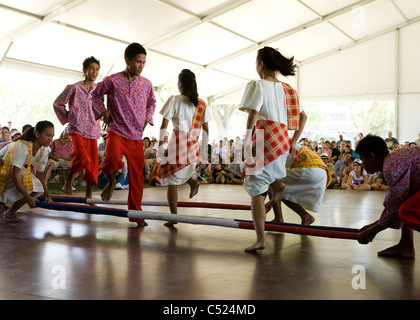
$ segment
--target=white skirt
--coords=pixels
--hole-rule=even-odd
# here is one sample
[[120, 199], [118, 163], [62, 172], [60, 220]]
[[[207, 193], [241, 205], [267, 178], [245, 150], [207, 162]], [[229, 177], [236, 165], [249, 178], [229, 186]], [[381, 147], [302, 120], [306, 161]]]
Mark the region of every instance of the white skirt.
[[286, 177], [286, 162], [288, 158], [289, 152], [285, 152], [287, 153], [281, 155], [275, 160], [270, 163], [266, 166], [259, 170], [253, 175], [247, 176], [244, 180], [244, 187], [247, 193], [252, 197], [260, 195], [268, 191], [269, 185], [275, 181]]
[[291, 168], [287, 170], [287, 176], [282, 180], [285, 185], [285, 189], [283, 199], [296, 203], [309, 210], [319, 212], [326, 188], [327, 176], [325, 169], [319, 168]]
[[190, 178], [194, 176], [195, 172], [196, 163], [193, 163], [176, 172], [166, 177], [159, 179], [161, 180], [161, 184], [162, 186], [175, 185], [181, 185], [187, 182]]
[[[23, 198], [23, 196], [18, 190], [13, 182], [11, 178], [9, 178], [6, 184], [6, 187], [4, 191], [0, 196], [0, 203], [10, 204], [14, 203], [19, 200]], [[43, 194], [44, 190], [41, 181], [33, 174], [31, 174], [33, 186], [33, 189], [26, 192], [36, 198]], [[23, 182], [23, 177], [26, 170], [21, 170], [19, 176]]]

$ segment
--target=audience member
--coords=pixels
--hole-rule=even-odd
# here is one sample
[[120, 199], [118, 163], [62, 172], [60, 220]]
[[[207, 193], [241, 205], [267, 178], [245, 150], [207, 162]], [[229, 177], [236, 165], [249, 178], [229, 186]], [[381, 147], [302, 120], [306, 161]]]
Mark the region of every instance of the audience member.
[[413, 142], [417, 145], [420, 145], [420, 132], [418, 135], [418, 139]]
[[388, 134], [388, 138], [385, 139], [385, 141], [389, 150], [392, 152], [394, 148], [395, 145], [399, 145], [399, 143], [397, 139], [393, 137], [393, 135], [391, 131], [389, 131]]
[[382, 172], [377, 172], [375, 173], [370, 175], [368, 184], [369, 183], [371, 187], [371, 190], [376, 191], [387, 191], [389, 190], [389, 186], [386, 183], [384, 176]]
[[61, 133], [59, 138], [53, 141], [50, 146], [50, 150], [48, 162], [47, 167], [45, 173], [45, 180], [47, 184], [51, 176], [52, 171], [59, 168], [69, 168], [69, 167], [73, 158], [73, 146], [66, 129]]
[[353, 165], [353, 170], [350, 172], [347, 183], [349, 190], [364, 191], [369, 191], [371, 188], [369, 184], [368, 183], [368, 173], [364, 170], [361, 159], [355, 159]]
[[1, 130], [1, 138], [0, 142], [9, 142], [11, 140], [10, 137], [10, 131], [9, 127], [5, 126], [3, 126]]
[[328, 157], [326, 154], [323, 154], [322, 153], [321, 158], [330, 171], [331, 175], [331, 181], [329, 185], [328, 186], [329, 189], [333, 189], [334, 187], [338, 182], [338, 180], [336, 174], [336, 169], [332, 162]]

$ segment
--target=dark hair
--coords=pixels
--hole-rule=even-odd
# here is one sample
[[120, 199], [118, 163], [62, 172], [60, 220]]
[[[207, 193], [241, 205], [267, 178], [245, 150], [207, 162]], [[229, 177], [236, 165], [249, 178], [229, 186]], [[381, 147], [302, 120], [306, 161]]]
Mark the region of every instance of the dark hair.
[[136, 55], [141, 54], [147, 55], [146, 51], [144, 47], [138, 43], [132, 43], [125, 49], [124, 58], [126, 58], [129, 60], [130, 60], [136, 56]]
[[2, 129], [8, 129], [6, 130], [10, 132], [10, 129], [6, 126], [4, 126], [0, 129], [4, 130]]
[[191, 102], [192, 103], [196, 106], [200, 105], [199, 104], [199, 100], [198, 96], [196, 80], [195, 75], [193, 72], [188, 69], [183, 69], [179, 75], [178, 80], [180, 84], [181, 82], [182, 88], [182, 94], [188, 97]]
[[22, 134], [29, 129], [33, 128], [32, 125], [28, 124], [27, 124], [23, 126], [22, 129]]
[[95, 63], [99, 65], [100, 67], [100, 61], [95, 58], [96, 57], [91, 56], [91, 57], [85, 59], [83, 63], [83, 69], [88, 69], [91, 63]]
[[384, 158], [389, 152], [388, 148], [383, 138], [369, 134], [361, 140], [360, 141], [357, 146], [355, 152], [360, 155], [366, 157], [371, 153], [375, 154], [379, 157]]
[[146, 139], [149, 143], [149, 147], [151, 143], [150, 138], [146, 137], [144, 137], [143, 139], [143, 143]]
[[54, 124], [49, 121], [39, 121], [33, 129], [31, 129], [27, 130], [18, 140], [30, 141], [34, 142], [36, 138], [35, 133], [36, 132], [42, 133], [45, 129], [50, 128], [54, 128]]
[[294, 62], [294, 57], [288, 58], [284, 57], [280, 52], [273, 48], [269, 47], [265, 47], [258, 50], [257, 61], [260, 62], [262, 61], [267, 69], [274, 71], [278, 71], [284, 76], [294, 76], [296, 73], [296, 65]]

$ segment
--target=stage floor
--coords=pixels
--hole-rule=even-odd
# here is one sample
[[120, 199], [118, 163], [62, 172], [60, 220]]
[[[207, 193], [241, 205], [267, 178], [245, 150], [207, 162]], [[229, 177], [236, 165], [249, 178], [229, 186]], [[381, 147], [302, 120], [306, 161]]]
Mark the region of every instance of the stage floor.
[[[397, 243], [400, 237], [399, 230], [384, 230], [370, 245], [359, 245], [357, 241], [267, 232], [267, 248], [255, 254], [244, 253], [243, 249], [255, 241], [255, 231], [203, 225], [179, 224], [173, 229], [166, 228], [163, 221], [148, 221], [149, 227], [137, 228], [125, 218], [56, 211], [24, 207], [21, 211], [23, 223], [0, 222], [0, 299], [56, 299], [179, 300], [213, 300], [344, 299], [420, 299], [420, 263], [418, 259], [399, 259], [378, 257], [377, 252]], [[314, 213], [316, 225], [358, 228], [376, 220], [381, 213], [385, 193], [327, 190], [320, 213]], [[242, 204], [250, 204], [250, 199], [242, 186], [220, 185], [202, 185], [194, 201]], [[252, 220], [250, 212], [214, 209], [179, 208], [179, 214]], [[166, 201], [166, 188], [146, 188], [143, 200]], [[285, 222], [300, 223], [298, 216], [284, 206]], [[188, 186], [179, 189], [179, 201], [188, 201]], [[168, 207], [145, 207], [144, 210], [169, 213]], [[114, 192], [114, 199], [126, 199], [128, 190]], [[416, 232], [414, 236], [416, 250], [420, 253], [420, 236]], [[266, 220], [272, 220], [273, 214], [269, 213]]]

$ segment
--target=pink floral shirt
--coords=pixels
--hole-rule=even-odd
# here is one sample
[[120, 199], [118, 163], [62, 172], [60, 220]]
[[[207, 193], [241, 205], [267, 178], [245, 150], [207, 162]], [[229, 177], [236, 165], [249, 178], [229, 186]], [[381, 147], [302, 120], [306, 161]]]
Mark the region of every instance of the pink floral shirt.
[[385, 198], [384, 203], [385, 208], [379, 220], [379, 224], [385, 227], [397, 229], [402, 226], [402, 222], [399, 218], [398, 213], [400, 206], [410, 197], [420, 190], [420, 146], [416, 147], [410, 147], [396, 150], [386, 156], [384, 161], [383, 172], [385, 180], [390, 188]]
[[102, 112], [106, 110], [104, 104], [104, 96], [107, 95], [107, 108], [112, 118], [108, 127], [108, 131], [115, 133], [126, 139], [137, 140], [142, 140], [143, 129], [146, 118], [149, 119], [149, 124], [153, 125], [153, 116], [155, 109], [156, 100], [154, 95], [152, 83], [146, 78], [139, 76], [134, 81], [130, 81], [120, 72], [104, 78], [98, 85], [92, 95], [93, 108], [97, 117], [101, 116]]
[[[82, 81], [81, 81], [71, 85], [68, 85], [62, 93], [58, 97], [53, 104], [55, 112], [59, 120], [63, 125], [69, 122], [68, 129], [68, 133], [79, 134], [83, 137], [89, 139], [99, 139], [101, 131], [100, 121], [95, 116], [92, 109], [91, 95], [97, 84], [94, 84], [90, 91], [85, 87]], [[66, 104], [68, 104], [68, 111], [66, 108]]]
[[73, 146], [70, 140], [69, 140], [65, 143], [63, 143], [63, 140], [59, 139], [55, 139], [50, 145], [51, 152], [52, 154], [60, 159], [71, 161], [73, 157]]

